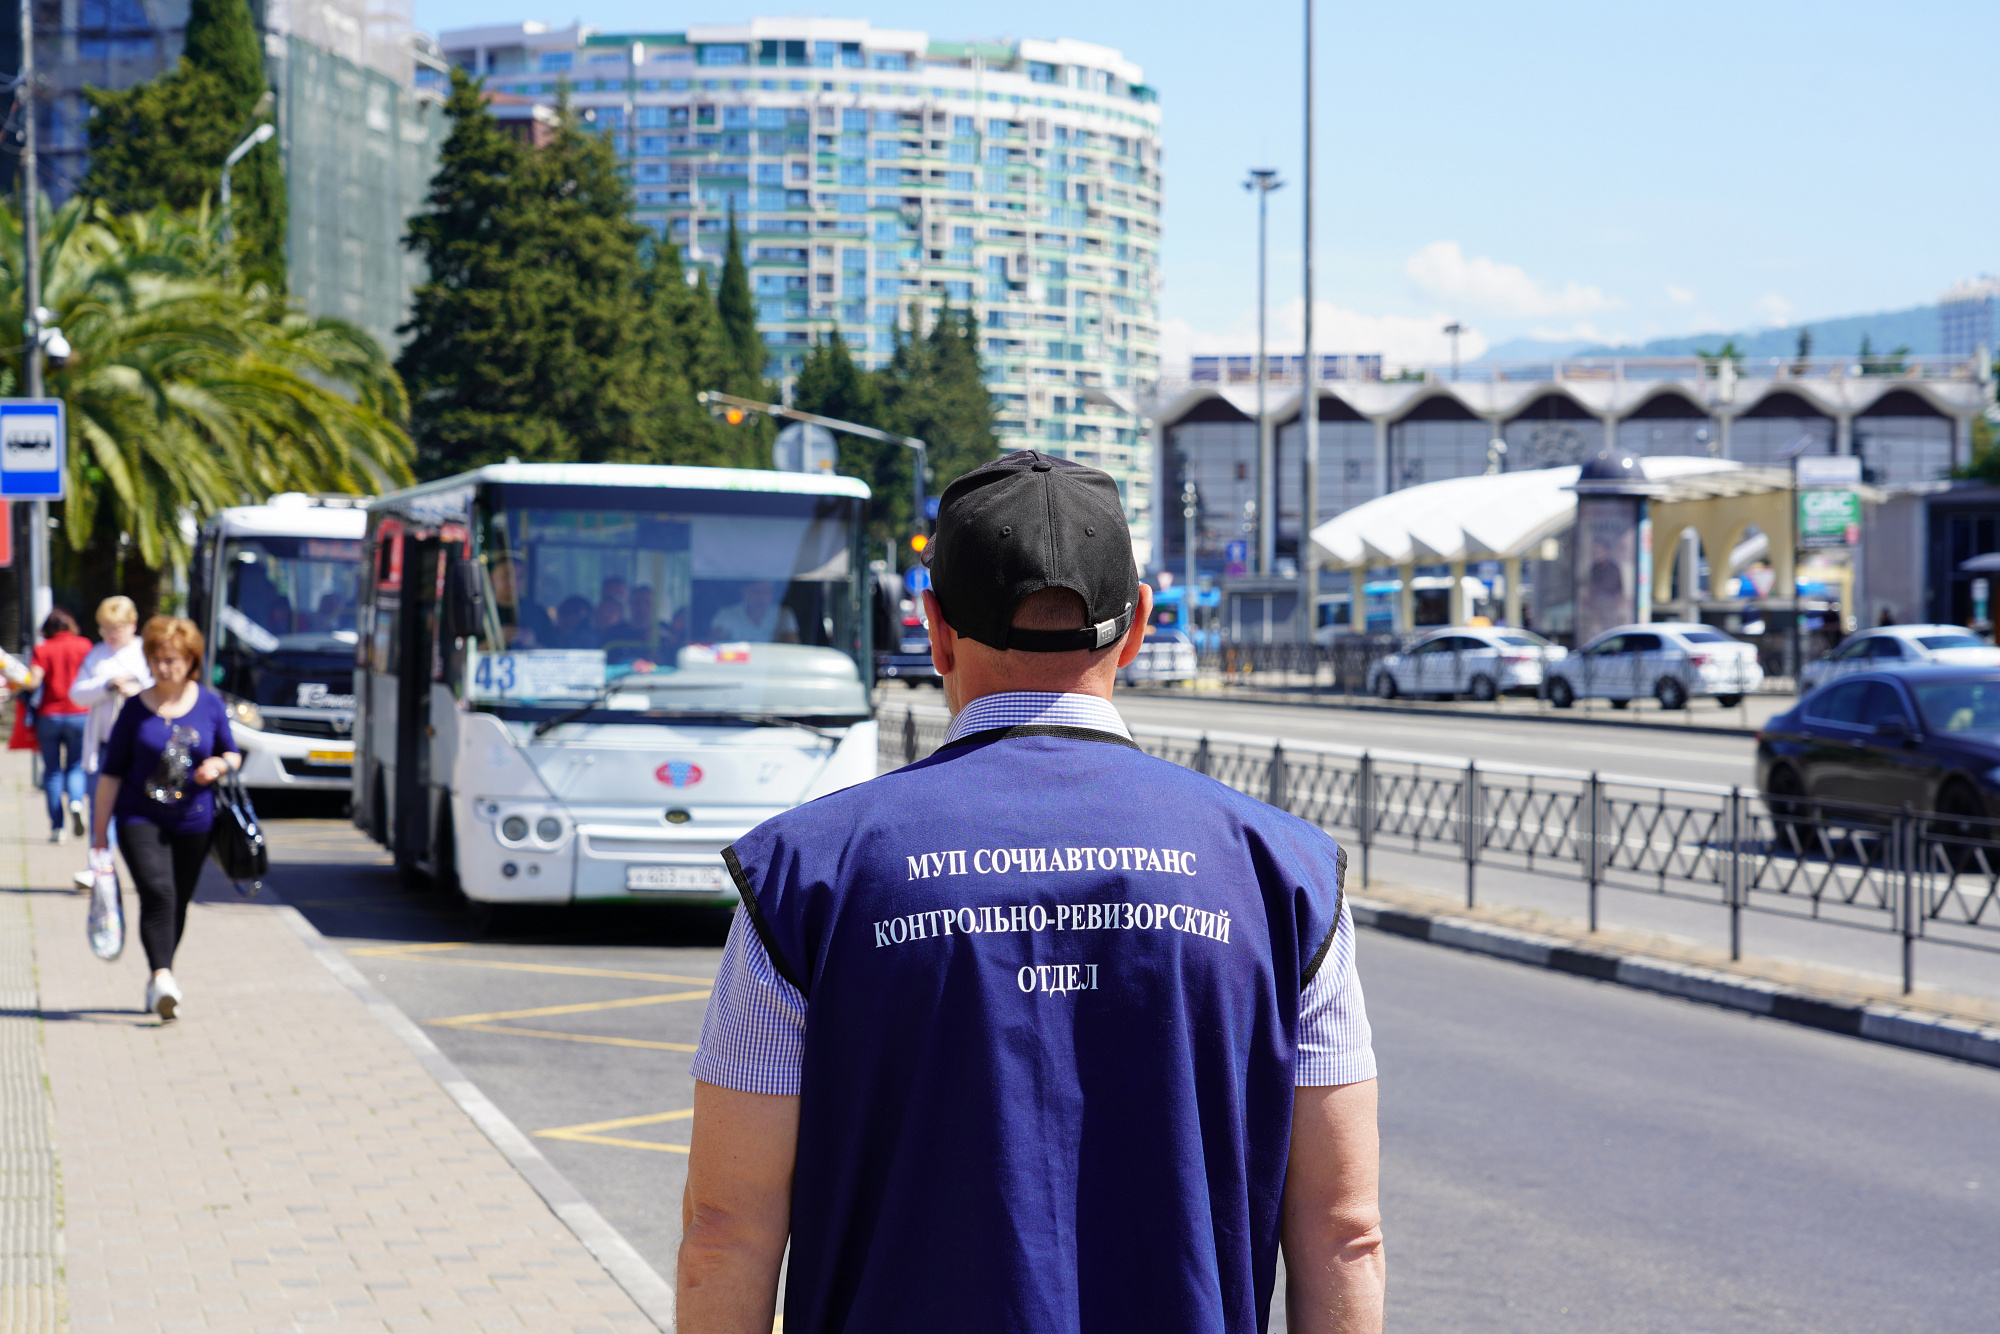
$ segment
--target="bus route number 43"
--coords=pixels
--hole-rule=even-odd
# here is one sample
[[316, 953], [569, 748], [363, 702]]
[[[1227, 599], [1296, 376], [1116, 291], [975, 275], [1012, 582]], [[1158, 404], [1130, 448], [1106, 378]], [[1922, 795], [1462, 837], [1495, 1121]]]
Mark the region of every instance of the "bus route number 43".
[[574, 649], [513, 652], [480, 656], [473, 671], [473, 685], [479, 694], [500, 697], [550, 698], [589, 697], [602, 689], [606, 679], [606, 658], [603, 650]]

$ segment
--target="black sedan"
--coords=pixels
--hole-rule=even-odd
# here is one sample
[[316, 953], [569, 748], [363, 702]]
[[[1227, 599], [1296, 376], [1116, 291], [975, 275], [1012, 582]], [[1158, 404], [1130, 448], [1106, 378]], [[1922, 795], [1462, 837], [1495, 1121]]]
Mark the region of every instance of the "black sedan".
[[1759, 734], [1755, 780], [1774, 814], [1801, 810], [1806, 799], [1897, 809], [1905, 806], [1942, 815], [1984, 817], [2000, 815], [2000, 669], [1929, 666], [1896, 671], [1852, 674], [1810, 692], [1790, 710], [1769, 720]]

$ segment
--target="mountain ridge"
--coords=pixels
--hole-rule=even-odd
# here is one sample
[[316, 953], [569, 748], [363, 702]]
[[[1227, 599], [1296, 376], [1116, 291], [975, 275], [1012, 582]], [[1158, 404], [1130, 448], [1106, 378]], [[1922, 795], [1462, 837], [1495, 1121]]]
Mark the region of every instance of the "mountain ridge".
[[1488, 349], [1479, 361], [1566, 359], [1589, 357], [1648, 357], [1689, 356], [1700, 350], [1712, 351], [1731, 340], [1747, 358], [1791, 359], [1797, 355], [1800, 329], [1811, 330], [1813, 356], [1850, 356], [1857, 353], [1864, 336], [1875, 354], [1906, 348], [1911, 355], [1935, 355], [1940, 349], [1941, 335], [1938, 305], [1930, 304], [1899, 310], [1805, 322], [1752, 331], [1718, 332], [1655, 339], [1641, 344], [1616, 345], [1573, 340], [1512, 339]]

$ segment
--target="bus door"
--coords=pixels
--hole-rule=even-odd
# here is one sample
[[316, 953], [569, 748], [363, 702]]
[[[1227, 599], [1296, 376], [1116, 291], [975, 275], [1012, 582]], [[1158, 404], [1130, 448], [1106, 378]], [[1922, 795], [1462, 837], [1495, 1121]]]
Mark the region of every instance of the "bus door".
[[395, 848], [397, 866], [407, 868], [429, 862], [432, 844], [431, 741], [435, 726], [431, 714], [431, 683], [440, 673], [439, 617], [442, 585], [448, 563], [448, 549], [436, 533], [414, 532], [407, 534], [404, 546], [403, 596], [400, 607], [401, 669], [397, 677], [396, 790], [394, 798]]

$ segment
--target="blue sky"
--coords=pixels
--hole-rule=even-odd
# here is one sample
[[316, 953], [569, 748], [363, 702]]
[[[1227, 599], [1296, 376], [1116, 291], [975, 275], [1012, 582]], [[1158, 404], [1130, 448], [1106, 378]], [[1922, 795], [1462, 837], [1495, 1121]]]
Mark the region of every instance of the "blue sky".
[[[1929, 303], [1954, 280], [2000, 270], [2000, 137], [1991, 130], [2000, 6], [1994, 3], [1547, 3], [1319, 6], [1319, 308], [1322, 348], [1442, 360], [1448, 319], [1466, 323], [1465, 356], [1518, 336], [1627, 340], [1792, 322]], [[1074, 37], [1121, 48], [1160, 90], [1166, 117], [1165, 334], [1171, 356], [1251, 347], [1254, 337], [1255, 201], [1239, 187], [1248, 167], [1275, 165], [1291, 183], [1272, 197], [1271, 282], [1274, 344], [1298, 338], [1300, 278], [1302, 7], [1249, 0], [1198, 6], [1115, 0], [939, 5], [896, 0], [828, 8], [686, 6], [600, 0], [566, 13], [514, 0], [417, 0], [416, 19], [426, 30], [525, 19], [656, 30], [786, 11], [856, 18], [945, 36]]]

